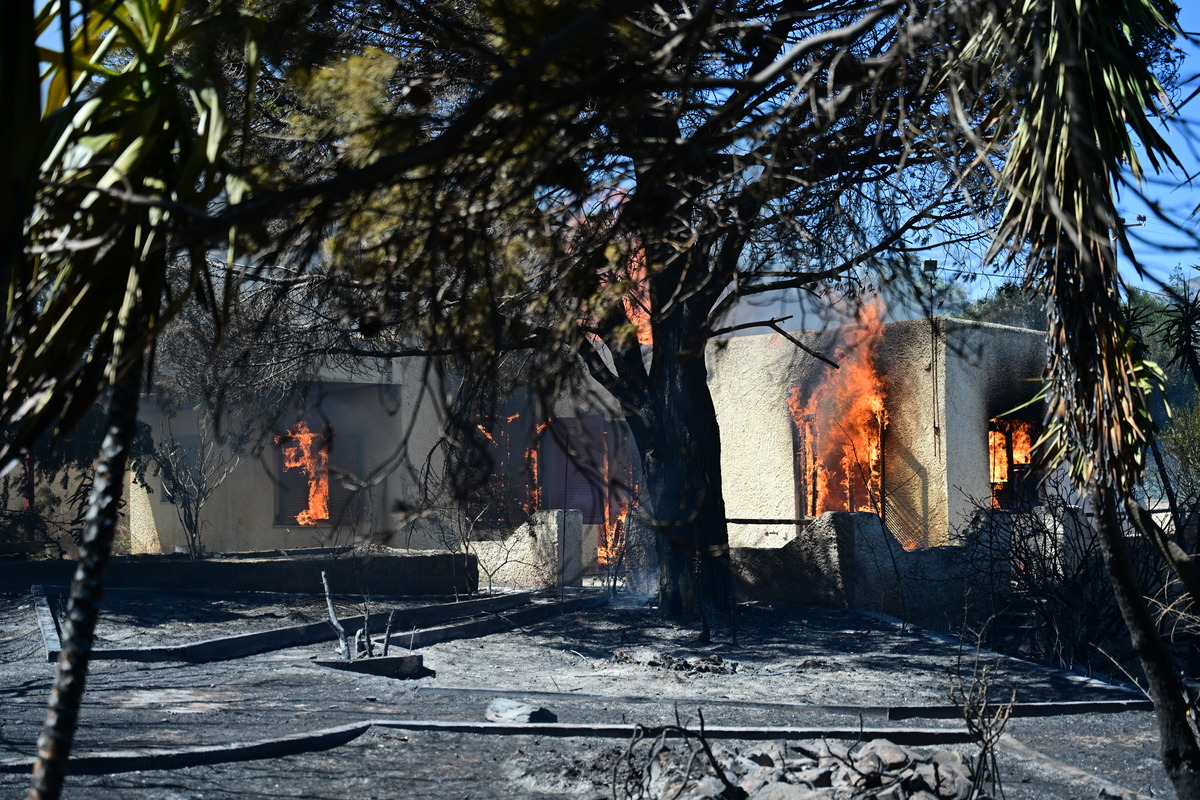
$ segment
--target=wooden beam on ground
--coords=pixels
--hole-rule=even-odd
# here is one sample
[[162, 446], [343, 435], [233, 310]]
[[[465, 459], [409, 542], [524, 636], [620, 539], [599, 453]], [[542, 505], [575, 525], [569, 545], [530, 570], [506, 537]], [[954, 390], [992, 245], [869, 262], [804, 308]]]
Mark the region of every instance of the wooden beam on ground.
[[[333, 640], [335, 635], [327, 621], [295, 627], [202, 641], [186, 645], [182, 660], [193, 662], [229, 660], [265, 652]], [[424, 626], [452, 619], [505, 610], [528, 604], [532, 598], [528, 592], [522, 592], [453, 603], [432, 605], [396, 611], [394, 626]], [[364, 615], [340, 619], [348, 637], [352, 638], [364, 625]], [[382, 633], [388, 616], [386, 612], [378, 611], [371, 615], [371, 633]]]
[[[964, 728], [907, 728], [850, 726], [808, 727], [774, 726], [707, 726], [703, 729], [705, 738], [759, 741], [835, 739], [853, 741], [869, 741], [880, 737], [905, 746], [927, 746], [976, 742], [978, 737]], [[644, 737], [653, 738], [663, 734], [672, 737], [681, 736], [672, 726], [640, 726], [632, 724], [508, 723], [376, 719], [372, 723], [379, 726], [407, 730], [502, 735], [528, 735], [550, 737], [615, 738], [628, 739], [640, 730]], [[689, 735], [698, 735], [699, 729], [688, 729]]]
[[[770, 702], [696, 697], [622, 695], [523, 689], [519, 692], [522, 696], [601, 701], [612, 703], [675, 705], [681, 707], [737, 707], [799, 713], [813, 713], [884, 719], [892, 721], [911, 719], [962, 719], [961, 709], [951, 705], [907, 706], [859, 706]], [[1016, 703], [1012, 707], [1012, 717], [1040, 717], [1067, 716], [1092, 713], [1118, 713], [1130, 711], [1153, 711], [1153, 704], [1148, 700], [1090, 700]], [[421, 685], [414, 690], [419, 693], [494, 696], [514, 691], [504, 688], [481, 686], [465, 686], [443, 687], [435, 685]]]
[[[166, 770], [274, 758], [329, 749], [350, 742], [371, 728], [371, 722], [359, 722], [326, 729], [256, 741], [182, 748], [125, 750], [105, 753], [87, 752], [73, 755], [67, 765], [67, 774], [90, 775], [161, 769]], [[0, 761], [0, 772], [15, 773], [31, 771], [34, 758], [19, 758]]]
[[[1101, 700], [1034, 702], [1016, 703], [1012, 705], [1011, 717], [1034, 717], [1065, 716], [1092, 713], [1118, 713], [1130, 711], [1153, 711], [1153, 705], [1149, 699], [1138, 700]], [[962, 717], [962, 709], [951, 705], [939, 705], [935, 706], [904, 706], [892, 707], [887, 710], [887, 720], [900, 720], [916, 718], [937, 719], [958, 719]]]
[[573, 701], [582, 700], [600, 701], [607, 703], [650, 704], [674, 706], [685, 708], [731, 707], [745, 709], [758, 709], [796, 713], [816, 713], [868, 718], [887, 719], [888, 707], [880, 706], [860, 706], [788, 703], [697, 697], [599, 694], [579, 692], [502, 688], [482, 686], [453, 686], [421, 685], [413, 688], [417, 694], [437, 694], [483, 696], [495, 696], [507, 693], [515, 693], [521, 696], [540, 697]]
[[48, 603], [43, 586], [39, 584], [31, 587], [33, 602], [34, 613], [40, 629], [44, 647], [47, 655], [47, 661], [51, 663], [56, 662], [61, 651], [61, 641], [56, 619]]
[[391, 646], [414, 649], [450, 640], [472, 638], [504, 632], [554, 616], [607, 604], [608, 598], [604, 595], [590, 595], [570, 599], [560, 602], [540, 603], [505, 614], [477, 619], [461, 623], [393, 634], [390, 640]]
[[[282, 649], [330, 641], [336, 637], [327, 621], [317, 622], [169, 646], [100, 648], [93, 649], [91, 659], [96, 660], [126, 660], [144, 662], [183, 661], [195, 663], [230, 660]], [[485, 613], [499, 612], [528, 604], [532, 600], [528, 591], [459, 602], [416, 607], [396, 612], [396, 620], [403, 626], [418, 626]], [[360, 615], [341, 620], [351, 637], [363, 626], [364, 617]], [[382, 632], [387, 619], [387, 613], [377, 612], [371, 615], [372, 632]], [[56, 661], [60, 648], [56, 635], [53, 654], [49, 660]]]

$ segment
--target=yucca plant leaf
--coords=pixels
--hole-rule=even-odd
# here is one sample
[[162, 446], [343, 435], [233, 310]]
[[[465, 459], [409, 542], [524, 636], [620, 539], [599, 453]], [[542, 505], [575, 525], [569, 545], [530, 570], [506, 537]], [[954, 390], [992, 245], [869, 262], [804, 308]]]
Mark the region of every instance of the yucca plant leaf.
[[[248, 170], [231, 171], [228, 151], [231, 132], [218, 77], [183, 71], [171, 51], [205, 29], [222, 9], [197, 7], [185, 15], [183, 0], [103, 0], [79, 6], [52, 0], [38, 10], [34, 27], [43, 33], [57, 23], [65, 32], [59, 51], [43, 42], [37, 51], [46, 99], [42, 121], [31, 124], [41, 137], [40, 168], [43, 184], [27, 225], [31, 270], [27, 277], [6, 286], [8, 308], [31, 307], [38, 313], [23, 330], [16, 330], [0, 411], [5, 424], [27, 433], [71, 423], [153, 338], [183, 298], [166, 296], [165, 269], [178, 245], [174, 234], [190, 219], [181, 209], [191, 206], [200, 217], [223, 190], [231, 202], [241, 201], [253, 188]], [[8, 461], [24, 440], [19, 436], [0, 445], [0, 461]], [[203, 248], [189, 244], [194, 269], [204, 269]], [[241, 12], [247, 31], [263, 31], [252, 14]], [[244, 44], [248, 53], [258, 52], [249, 33]], [[192, 288], [204, 283], [193, 276]]]

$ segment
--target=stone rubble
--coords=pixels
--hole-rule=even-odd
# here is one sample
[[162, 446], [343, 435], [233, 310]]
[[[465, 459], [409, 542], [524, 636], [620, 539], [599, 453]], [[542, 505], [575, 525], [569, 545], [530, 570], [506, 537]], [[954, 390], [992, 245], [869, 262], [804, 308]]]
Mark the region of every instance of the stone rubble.
[[693, 659], [673, 656], [667, 653], [654, 653], [643, 655], [620, 650], [616, 650], [611, 661], [616, 664], [634, 664], [691, 674], [716, 674], [729, 675], [736, 674], [740, 667], [739, 662], [726, 660], [717, 654], [703, 656]]
[[[754, 745], [740, 751], [721, 744], [709, 745], [727, 780], [745, 792], [746, 800], [983, 800], [988, 796], [975, 786], [970, 767], [956, 751], [943, 750], [927, 755], [880, 738], [869, 742], [847, 745], [831, 742], [800, 742], [783, 747]], [[646, 770], [646, 797], [685, 800], [730, 800], [725, 784], [714, 774], [703, 751], [693, 744], [693, 755], [680, 757], [679, 745], [674, 743], [659, 751]]]

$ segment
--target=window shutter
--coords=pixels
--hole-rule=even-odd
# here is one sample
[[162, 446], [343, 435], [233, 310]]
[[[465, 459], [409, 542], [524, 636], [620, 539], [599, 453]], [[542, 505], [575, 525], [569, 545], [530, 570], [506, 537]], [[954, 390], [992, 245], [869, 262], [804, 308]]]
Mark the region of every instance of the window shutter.
[[541, 479], [545, 507], [555, 509], [578, 509], [582, 512], [584, 524], [599, 524], [604, 522], [604, 505], [607, 499], [607, 451], [604, 419], [600, 417], [561, 418], [551, 421], [552, 428], [543, 439], [543, 450], [546, 467]]
[[[481, 527], [513, 528], [525, 521], [538, 504], [537, 492], [532, 472], [534, 466], [528, 451], [534, 440], [533, 426], [523, 414], [480, 421], [481, 437], [472, 444], [482, 448], [490, 462], [485, 473], [483, 468], [478, 473], [479, 487], [471, 492], [467, 501], [468, 515]], [[537, 468], [540, 475], [544, 465], [539, 461]]]

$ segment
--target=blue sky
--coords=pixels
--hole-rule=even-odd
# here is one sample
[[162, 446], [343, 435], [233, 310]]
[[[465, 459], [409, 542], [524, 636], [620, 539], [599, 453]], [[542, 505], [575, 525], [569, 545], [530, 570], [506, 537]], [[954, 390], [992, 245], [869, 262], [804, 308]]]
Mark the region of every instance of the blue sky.
[[[1167, 139], [1187, 171], [1186, 175], [1179, 170], [1147, 182], [1145, 190], [1170, 217], [1179, 222], [1191, 235], [1155, 218], [1141, 203], [1126, 195], [1121, 208], [1127, 223], [1136, 224], [1138, 214], [1145, 214], [1148, 218], [1144, 224], [1129, 230], [1139, 259], [1148, 272], [1148, 279], [1140, 277], [1127, 265], [1123, 272], [1130, 285], [1152, 288], [1155, 280], [1166, 280], [1177, 266], [1182, 267], [1187, 278], [1200, 276], [1192, 267], [1200, 264], [1200, 250], [1194, 237], [1200, 237], [1200, 218], [1194, 213], [1200, 199], [1200, 95], [1179, 108], [1179, 118], [1167, 126]], [[1178, 94], [1181, 102], [1200, 87], [1200, 43], [1183, 41], [1179, 44], [1186, 58], [1180, 76], [1183, 83]], [[1181, 7], [1180, 28], [1200, 39], [1200, 5], [1193, 0], [1176, 0]], [[1197, 176], [1188, 183], [1188, 176]]]
[[[1120, 199], [1119, 208], [1130, 227], [1128, 233], [1145, 274], [1140, 276], [1127, 259], [1122, 260], [1122, 273], [1128, 285], [1153, 290], [1169, 279], [1177, 267], [1182, 268], [1186, 279], [1200, 278], [1200, 271], [1191, 268], [1200, 265], [1200, 214], [1194, 213], [1200, 202], [1200, 95], [1179, 108], [1179, 117], [1165, 126], [1166, 139], [1184, 166], [1162, 175], [1148, 178], [1143, 191], [1175, 225], [1161, 220], [1129, 191]], [[786, 296], [765, 296], [760, 302], [738, 309], [737, 323], [767, 316], [795, 315], [786, 327], [820, 327], [828, 322], [822, 321], [822, 301], [796, 302], [795, 292]], [[1186, 57], [1179, 75], [1181, 83], [1175, 98], [1181, 102], [1200, 89], [1200, 3], [1195, 0], [1175, 0], [1181, 7], [1179, 27], [1198, 41], [1180, 41], [1178, 45]], [[977, 272], [971, 281], [963, 273], [978, 270], [977, 254], [961, 254], [962, 262], [944, 253], [932, 252], [928, 256], [939, 260], [939, 280], [963, 286], [971, 299], [986, 296], [996, 286], [1013, 278], [1008, 275]], [[927, 301], [892, 296], [887, 298], [890, 319], [903, 319], [928, 313]], [[1139, 214], [1148, 217], [1144, 223], [1138, 221]]]

